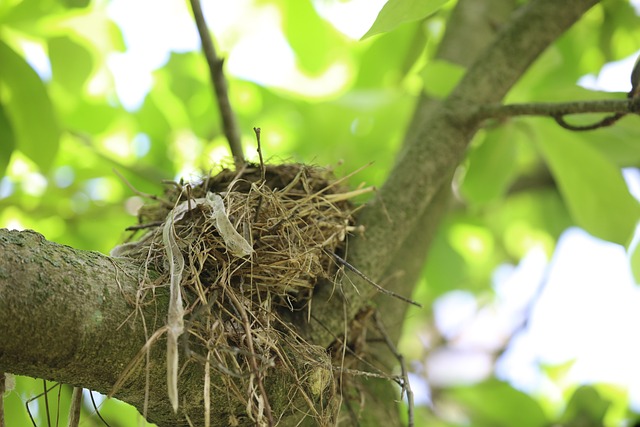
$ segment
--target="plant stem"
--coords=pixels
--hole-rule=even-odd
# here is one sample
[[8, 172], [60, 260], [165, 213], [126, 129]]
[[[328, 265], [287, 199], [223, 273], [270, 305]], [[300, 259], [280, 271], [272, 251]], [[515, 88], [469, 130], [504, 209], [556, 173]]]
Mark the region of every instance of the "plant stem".
[[240, 133], [236, 118], [229, 100], [227, 83], [223, 71], [223, 60], [218, 57], [206, 23], [199, 0], [190, 0], [192, 10], [201, 41], [203, 52], [207, 61], [209, 68], [211, 80], [215, 91], [215, 96], [218, 106], [222, 122], [224, 132], [226, 136], [237, 170], [245, 163], [241, 142]]

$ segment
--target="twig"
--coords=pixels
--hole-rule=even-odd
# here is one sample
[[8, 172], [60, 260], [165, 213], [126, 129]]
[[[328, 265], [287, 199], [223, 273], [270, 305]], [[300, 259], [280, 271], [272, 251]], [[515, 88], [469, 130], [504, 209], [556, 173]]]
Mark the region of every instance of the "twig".
[[[256, 136], [257, 144], [257, 151], [259, 155], [260, 166], [261, 178], [261, 182], [263, 185], [266, 181], [266, 172], [263, 157], [261, 146], [261, 141], [260, 137], [261, 133], [261, 128], [255, 126], [253, 129]], [[263, 201], [263, 196], [260, 192], [260, 197], [258, 202], [253, 220], [254, 220], [254, 223], [257, 222], [260, 211]]]
[[74, 387], [73, 389], [70, 409], [69, 414], [68, 427], [78, 427], [79, 425], [81, 408], [82, 408], [82, 387]]
[[611, 115], [607, 116], [600, 120], [594, 123], [587, 125], [574, 125], [569, 123], [565, 120], [563, 115], [552, 115], [558, 125], [565, 129], [573, 131], [587, 131], [610, 126], [616, 123], [620, 119], [628, 113], [616, 113]]
[[143, 229], [151, 228], [161, 226], [164, 222], [162, 221], [156, 221], [148, 223], [135, 225], [125, 228], [125, 231], [135, 231]]
[[422, 308], [422, 305], [412, 300], [387, 289], [383, 287], [376, 283], [355, 267], [342, 258], [336, 254], [325, 250], [325, 252], [336, 259], [340, 263], [377, 289], [380, 292], [421, 308]]
[[615, 100], [602, 100], [584, 101], [561, 103], [538, 103], [516, 104], [502, 105], [504, 104], [489, 104], [479, 106], [470, 111], [469, 117], [478, 120], [482, 120], [491, 118], [500, 119], [516, 116], [528, 115], [533, 116], [547, 116], [552, 117], [573, 114], [598, 113], [634, 113], [638, 111], [638, 101], [635, 99]]
[[117, 159], [110, 156], [100, 150], [91, 135], [72, 129], [66, 129], [65, 132], [76, 139], [81, 144], [88, 148], [98, 157], [108, 163], [110, 163], [116, 168], [127, 171], [143, 179], [148, 182], [155, 184], [160, 181], [163, 181], [167, 174], [154, 167], [141, 165], [137, 164], [129, 165], [123, 163]]
[[162, 203], [164, 206], [173, 208], [174, 204], [159, 197], [155, 195], [142, 192], [136, 189], [117, 169], [113, 168], [112, 171], [131, 189], [134, 193], [143, 198], [147, 198]]
[[405, 362], [403, 355], [399, 352], [387, 333], [380, 317], [377, 312], [373, 314], [376, 327], [384, 340], [389, 349], [396, 358], [400, 364], [401, 369], [402, 385], [401, 383], [402, 391], [407, 395], [408, 415], [408, 427], [414, 427], [414, 397], [411, 389]]
[[50, 410], [49, 405], [48, 396], [47, 383], [46, 379], [42, 379], [43, 383], [45, 407], [46, 412], [47, 424], [49, 426], [51, 426]]
[[90, 399], [92, 403], [93, 409], [94, 407], [95, 412], [99, 419], [103, 422], [105, 426], [110, 427], [110, 426], [107, 422], [102, 416], [99, 411], [98, 407], [96, 403], [93, 395], [93, 391], [89, 390]]
[[266, 390], [263, 383], [262, 376], [257, 364], [256, 355], [254, 350], [252, 334], [249, 318], [244, 307], [232, 291], [228, 295], [242, 319], [242, 325], [245, 331], [245, 337], [248, 349], [250, 353], [248, 358], [254, 375], [255, 375], [259, 390], [264, 400], [264, 408], [269, 427], [276, 426], [273, 418], [272, 411]]
[[257, 151], [259, 155], [260, 166], [261, 174], [261, 178], [262, 182], [264, 182], [266, 178], [266, 174], [262, 151], [261, 146], [261, 138], [260, 140], [261, 132], [261, 128], [257, 127], [254, 127], [253, 129], [255, 133], [257, 142]]
[[228, 95], [227, 83], [223, 71], [223, 60], [218, 57], [203, 14], [199, 0], [190, 0], [192, 10], [201, 41], [203, 52], [207, 61], [209, 68], [211, 80], [215, 91], [215, 96], [218, 106], [225, 134], [237, 169], [240, 169], [245, 162], [241, 142], [240, 133], [235, 115], [231, 107]]
[[[61, 386], [59, 385], [61, 384], [57, 383], [47, 389], [45, 388], [44, 392], [39, 394], [36, 396], [29, 399], [25, 402], [25, 406], [30, 419], [34, 427], [37, 427], [37, 425], [30, 410], [29, 405], [32, 402], [43, 396], [45, 396], [45, 400], [46, 398], [46, 394], [54, 388]], [[46, 385], [46, 382], [44, 379], [45, 383]], [[50, 426], [50, 421], [49, 424]]]

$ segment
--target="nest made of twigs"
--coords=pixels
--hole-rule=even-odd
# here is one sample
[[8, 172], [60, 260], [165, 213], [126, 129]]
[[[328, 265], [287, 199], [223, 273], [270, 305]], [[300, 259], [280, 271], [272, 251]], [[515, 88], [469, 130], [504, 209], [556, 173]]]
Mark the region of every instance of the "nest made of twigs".
[[[286, 320], [294, 312], [304, 312], [310, 305], [314, 287], [322, 278], [334, 282], [338, 271], [333, 254], [343, 255], [346, 235], [355, 230], [353, 215], [355, 208], [348, 200], [370, 189], [351, 191], [327, 169], [296, 164], [274, 166], [249, 165], [237, 172], [225, 170], [194, 185], [173, 182], [163, 196], [139, 210], [139, 226], [132, 227], [145, 233], [137, 240], [117, 247], [114, 254], [138, 259], [145, 269], [160, 273], [159, 279], [142, 283], [148, 303], [155, 293], [154, 287], [167, 285], [175, 279], [177, 266], [185, 264], [178, 278], [181, 309], [172, 321], [184, 324], [190, 338], [189, 351], [223, 378], [221, 389], [245, 414], [231, 412], [229, 423], [240, 423], [244, 416], [248, 424], [269, 425], [283, 416], [283, 412], [302, 409], [289, 407], [295, 394], [308, 406], [303, 411], [317, 418], [318, 424], [330, 424], [337, 408], [330, 405], [318, 412], [317, 401], [325, 401], [335, 387], [330, 356], [325, 349], [306, 343]], [[295, 378], [287, 405], [271, 405], [263, 386], [275, 366], [285, 369]], [[168, 330], [171, 337], [172, 316], [170, 307]]]

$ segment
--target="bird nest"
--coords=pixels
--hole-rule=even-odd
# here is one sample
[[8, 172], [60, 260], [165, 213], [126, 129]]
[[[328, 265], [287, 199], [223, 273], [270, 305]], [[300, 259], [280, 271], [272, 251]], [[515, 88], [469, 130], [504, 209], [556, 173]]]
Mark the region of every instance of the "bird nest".
[[[112, 254], [138, 259], [145, 270], [157, 272], [160, 277], [141, 282], [142, 297], [136, 304], [142, 304], [155, 297], [157, 287], [169, 288], [170, 299], [166, 329], [167, 337], [167, 378], [169, 398], [176, 411], [179, 403], [177, 385], [180, 359], [186, 356], [201, 361], [205, 367], [205, 374], [221, 378], [220, 388], [235, 409], [228, 414], [228, 424], [272, 425], [291, 411], [302, 411], [316, 418], [319, 424], [330, 424], [337, 409], [335, 405], [327, 404], [335, 390], [331, 359], [326, 349], [306, 343], [289, 321], [295, 317], [306, 317], [312, 301], [314, 287], [321, 280], [336, 281], [339, 273], [335, 256], [344, 257], [346, 235], [355, 230], [353, 197], [371, 190], [366, 188], [351, 191], [327, 169], [296, 164], [277, 165], [248, 165], [240, 171], [225, 170], [194, 185], [173, 182], [161, 197], [142, 207], [139, 213], [139, 225], [131, 228], [144, 233], [137, 240], [115, 248]], [[273, 401], [265, 392], [270, 376], [283, 369], [294, 379], [284, 405]], [[180, 336], [188, 344], [177, 346]], [[204, 401], [206, 412], [209, 399], [205, 392]], [[296, 407], [296, 402], [302, 402], [307, 408]]]

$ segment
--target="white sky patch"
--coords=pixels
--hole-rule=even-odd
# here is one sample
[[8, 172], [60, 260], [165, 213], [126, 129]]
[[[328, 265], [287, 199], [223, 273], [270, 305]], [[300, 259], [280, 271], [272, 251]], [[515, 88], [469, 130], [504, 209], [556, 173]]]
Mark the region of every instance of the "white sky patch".
[[376, 18], [379, 12], [388, 0], [353, 0], [349, 1], [331, 0], [314, 0], [313, 2], [319, 14], [334, 25], [334, 27], [344, 34], [353, 39], [358, 40], [369, 30]]
[[21, 38], [20, 42], [20, 46], [24, 52], [25, 58], [29, 65], [33, 68], [44, 82], [51, 80], [52, 74], [51, 65], [47, 54], [41, 44], [35, 43]]
[[640, 169], [636, 168], [624, 168], [622, 171], [623, 175], [628, 187], [630, 192], [636, 199], [640, 201]]
[[[219, 57], [227, 57], [226, 68], [230, 75], [304, 96], [320, 98], [337, 94], [347, 85], [352, 77], [349, 64], [336, 61], [322, 75], [309, 77], [297, 69], [295, 55], [281, 30], [279, 9], [272, 5], [255, 6], [251, 0], [244, 0], [236, 2], [209, 2], [202, 6], [209, 27], [215, 35]], [[194, 22], [185, 4], [176, 0], [157, 2], [150, 0], [131, 2], [124, 0], [113, 0], [108, 7], [108, 14], [121, 28], [127, 48], [127, 52], [108, 55], [108, 65], [114, 76], [117, 95], [126, 109], [130, 111], [138, 109], [153, 84], [152, 72], [166, 63], [171, 51], [181, 52], [199, 50], [200, 42]], [[360, 25], [366, 31], [380, 9], [357, 0], [358, 9], [352, 9], [346, 19], [334, 13], [330, 18], [336, 24], [341, 19], [352, 20], [354, 26]], [[366, 22], [371, 13], [375, 13], [370, 22]], [[335, 4], [332, 8], [341, 8]], [[154, 10], [150, 16], [148, 10]]]
[[588, 89], [611, 92], [629, 92], [631, 88], [630, 76], [637, 58], [640, 51], [639, 51], [621, 60], [608, 63], [603, 66], [600, 72], [597, 76], [590, 74], [579, 79], [578, 84]]
[[640, 290], [633, 281], [623, 246], [596, 240], [581, 229], [573, 228], [561, 235], [545, 288], [534, 309], [527, 330], [514, 341], [499, 363], [498, 371], [501, 377], [508, 379], [520, 388], [530, 391], [539, 391], [542, 383], [538, 371], [540, 364], [559, 364], [576, 360], [566, 376], [569, 383], [591, 383], [595, 382], [612, 383], [630, 387], [640, 383], [640, 373], [635, 367], [640, 357], [640, 343], [634, 336], [634, 330], [640, 322]]
[[153, 84], [152, 72], [165, 64], [171, 51], [181, 52], [199, 49], [200, 44], [196, 29], [185, 3], [175, 0], [164, 1], [140, 0], [133, 2], [125, 0], [112, 0], [108, 5], [107, 10], [109, 17], [117, 23], [122, 31], [127, 49], [125, 53], [115, 53], [108, 56], [108, 64], [114, 76], [116, 91], [124, 107], [128, 110], [137, 110]]

